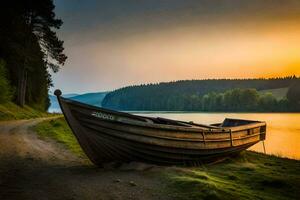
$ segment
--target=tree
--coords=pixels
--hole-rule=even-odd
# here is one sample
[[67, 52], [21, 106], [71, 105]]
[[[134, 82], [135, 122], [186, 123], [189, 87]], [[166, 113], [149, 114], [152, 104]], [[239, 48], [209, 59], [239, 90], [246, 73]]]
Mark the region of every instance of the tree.
[[112, 92], [107, 95], [102, 102], [103, 107], [122, 110], [175, 110], [198, 111], [265, 111], [296, 111], [294, 106], [294, 110], [287, 101], [286, 99], [279, 100], [275, 99], [273, 95], [269, 94], [268, 95], [260, 94], [258, 90], [272, 89], [286, 87], [299, 78], [295, 77], [285, 77], [283, 78], [261, 79], [249, 79], [245, 80], [241, 79], [231, 80], [195, 80], [179, 81], [166, 83], [152, 84], [136, 86], [132, 86], [121, 88]]
[[3, 60], [0, 60], [0, 103], [3, 103], [9, 101], [11, 98], [11, 90], [8, 79], [7, 78], [7, 71], [5, 67], [5, 64]]
[[298, 107], [299, 105], [300, 107], [300, 81], [298, 80], [296, 80], [289, 88], [288, 92], [287, 93], [287, 98], [289, 102], [293, 105]]
[[[51, 84], [51, 78], [46, 69], [50, 69], [56, 72], [58, 71], [60, 66], [64, 65], [67, 58], [64, 52], [63, 41], [59, 40], [56, 34], [53, 30], [59, 28], [62, 24], [61, 20], [55, 18], [53, 0], [45, 0], [41, 1], [37, 0], [25, 0], [21, 1], [15, 0], [11, 0], [1, 5], [0, 12], [0, 41], [1, 45], [0, 50], [0, 57], [3, 57], [7, 61], [12, 80], [12, 84], [16, 86], [16, 102], [23, 107], [26, 99], [30, 99], [31, 94], [26, 91], [34, 85], [28, 85], [28, 83], [35, 83], [34, 79], [38, 76], [42, 76], [42, 82], [46, 84], [46, 91]], [[40, 74], [30, 75], [34, 72], [40, 72]]]
[[276, 111], [277, 107], [277, 101], [275, 97], [274, 98], [273, 94], [268, 92], [269, 93], [265, 93], [261, 95], [260, 95], [258, 103], [259, 107], [260, 110], [264, 111], [268, 110], [266, 111]]
[[251, 111], [256, 109], [257, 107], [259, 96], [259, 95], [256, 89], [245, 89], [240, 91], [240, 97], [239, 99], [242, 106], [245, 111]]

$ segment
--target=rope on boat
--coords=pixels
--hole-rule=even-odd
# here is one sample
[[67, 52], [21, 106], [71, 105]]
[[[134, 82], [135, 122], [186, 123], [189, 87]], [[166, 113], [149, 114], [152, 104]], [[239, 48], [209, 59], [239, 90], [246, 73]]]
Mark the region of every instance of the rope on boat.
[[231, 147], [233, 146], [233, 141], [231, 128], [229, 131], [230, 135], [230, 139]]
[[264, 154], [266, 154], [265, 144], [263, 140], [262, 142], [264, 151]]
[[202, 130], [202, 133], [204, 145], [206, 144], [205, 135], [204, 130]]

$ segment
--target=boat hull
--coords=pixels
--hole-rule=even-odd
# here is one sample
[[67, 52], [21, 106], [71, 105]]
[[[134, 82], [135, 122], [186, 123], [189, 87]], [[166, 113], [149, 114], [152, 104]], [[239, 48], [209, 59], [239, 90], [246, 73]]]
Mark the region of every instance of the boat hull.
[[182, 164], [187, 165], [214, 160], [237, 154], [260, 141], [265, 139], [266, 129], [266, 124], [263, 122], [250, 123], [245, 125], [232, 127], [221, 127], [216, 126], [200, 127], [193, 125], [190, 126], [186, 124], [180, 125], [171, 125], [152, 123], [150, 119], [87, 105], [57, 95], [61, 108], [66, 119], [83, 150], [93, 163], [100, 166], [105, 163], [112, 162], [125, 162], [136, 161], [166, 165]]

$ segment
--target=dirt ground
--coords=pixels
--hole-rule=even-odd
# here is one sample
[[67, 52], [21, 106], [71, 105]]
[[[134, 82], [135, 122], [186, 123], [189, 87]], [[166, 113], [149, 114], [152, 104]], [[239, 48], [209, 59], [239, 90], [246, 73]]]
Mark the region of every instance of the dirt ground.
[[88, 199], [111, 200], [139, 200], [161, 199], [163, 200], [172, 199], [165, 193], [165, 186], [159, 174], [166, 168], [156, 167], [144, 167], [130, 168], [130, 165], [117, 168], [108, 167], [104, 168], [98, 168], [82, 159], [75, 156], [66, 150], [59, 144], [51, 140], [47, 141], [42, 140], [29, 128], [44, 119], [34, 119], [32, 120], [22, 120], [16, 121], [0, 122], [0, 200], [22, 199], [55, 200]]

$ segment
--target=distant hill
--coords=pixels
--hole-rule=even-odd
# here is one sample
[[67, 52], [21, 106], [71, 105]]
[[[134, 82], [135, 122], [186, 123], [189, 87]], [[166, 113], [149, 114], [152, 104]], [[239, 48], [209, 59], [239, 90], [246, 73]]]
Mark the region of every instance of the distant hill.
[[[101, 106], [102, 101], [105, 96], [108, 92], [97, 92], [99, 93], [95, 93], [77, 94], [66, 94], [62, 95], [63, 97], [68, 98], [84, 103], [91, 105], [97, 106]], [[52, 95], [49, 95], [51, 105], [50, 106], [48, 110], [50, 112], [61, 112], [56, 96]]]
[[[57, 97], [53, 95], [49, 95], [50, 103], [50, 107], [48, 108], [48, 112], [61, 112], [59, 104], [57, 100]], [[70, 98], [78, 95], [79, 94], [71, 93], [69, 94], [63, 94], [62, 96], [66, 98]]]
[[101, 106], [102, 100], [103, 100], [105, 96], [108, 92], [100, 92], [96, 93], [88, 93], [84, 94], [71, 97], [71, 99], [84, 103], [96, 106]]
[[63, 94], [62, 96], [66, 98], [69, 98], [74, 97], [79, 95], [81, 94], [74, 93], [70, 93], [68, 94]]
[[275, 89], [279, 90], [274, 94], [284, 93], [286, 90], [281, 88], [288, 88], [294, 81], [299, 80], [299, 78], [293, 77], [286, 77], [284, 78], [262, 79], [223, 79], [201, 80], [186, 80], [171, 82], [166, 82], [155, 84], [140, 85], [121, 88], [107, 94], [103, 100], [102, 105], [104, 107], [117, 110], [155, 110], [157, 111], [162, 110], [167, 111], [178, 110], [182, 110], [184, 102], [189, 99], [199, 96], [202, 96], [211, 92], [224, 92], [224, 91], [236, 88], [253, 88], [259, 91], [270, 91]]

